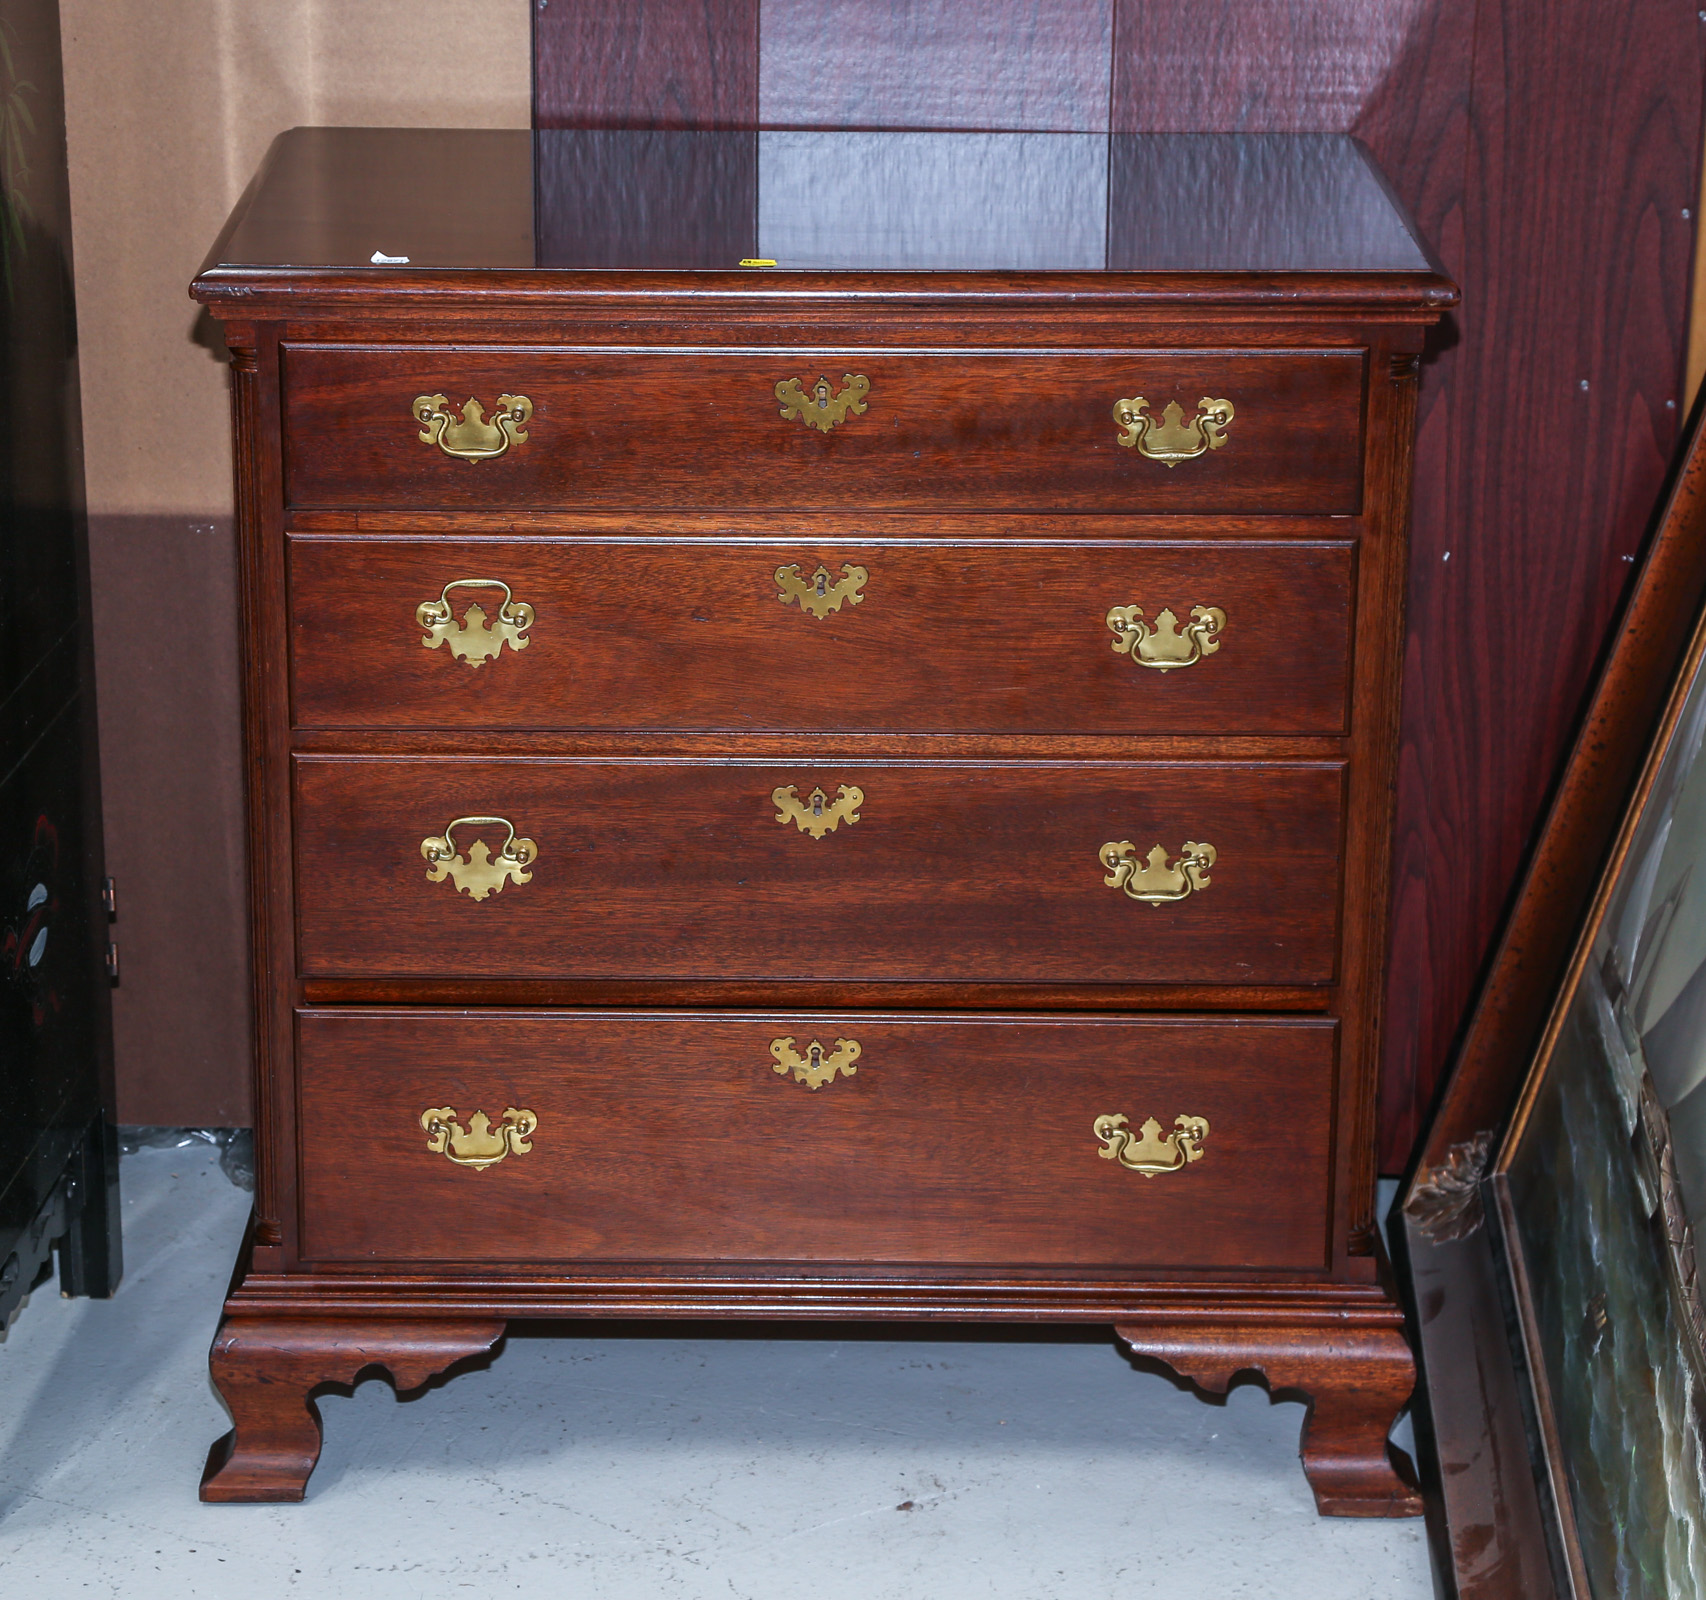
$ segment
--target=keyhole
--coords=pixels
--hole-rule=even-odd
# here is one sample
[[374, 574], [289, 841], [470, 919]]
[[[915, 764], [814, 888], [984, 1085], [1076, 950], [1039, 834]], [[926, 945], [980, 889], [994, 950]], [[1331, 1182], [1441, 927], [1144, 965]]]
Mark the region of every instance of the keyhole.
[[819, 817], [823, 816], [823, 807], [824, 797], [821, 793], [817, 793], [812, 797], [813, 805], [813, 815]]
[[818, 596], [826, 596], [827, 575], [825, 571], [821, 569], [815, 574], [815, 591]]
[[815, 1043], [809, 1047], [810, 1066], [815, 1069], [820, 1066], [822, 1054], [821, 1046]]

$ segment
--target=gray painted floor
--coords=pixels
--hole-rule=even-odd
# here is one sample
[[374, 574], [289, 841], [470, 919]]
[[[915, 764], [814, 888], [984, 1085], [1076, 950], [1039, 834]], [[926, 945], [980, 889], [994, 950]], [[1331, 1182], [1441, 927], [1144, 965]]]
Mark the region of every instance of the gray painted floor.
[[0, 1567], [6, 1593], [37, 1600], [71, 1596], [417, 1599], [587, 1596], [602, 1600], [961, 1600], [1112, 1600], [1155, 1593], [1176, 1600], [1427, 1600], [1432, 1594], [1422, 1523], [1318, 1519], [1295, 1457], [1302, 1408], [1246, 1386], [1216, 1407], [1128, 1364], [1109, 1343], [795, 1338], [594, 1337], [575, 1333], [513, 1336], [492, 1364], [400, 1403], [381, 1379], [321, 1402], [327, 1445], [303, 1506], [201, 1506], [194, 1496], [207, 1446], [229, 1423], [206, 1377], [205, 1355], [248, 1204], [202, 1148], [141, 1151], [123, 1164], [128, 1277], [112, 1302], [66, 1301], [39, 1290], [0, 1345]]

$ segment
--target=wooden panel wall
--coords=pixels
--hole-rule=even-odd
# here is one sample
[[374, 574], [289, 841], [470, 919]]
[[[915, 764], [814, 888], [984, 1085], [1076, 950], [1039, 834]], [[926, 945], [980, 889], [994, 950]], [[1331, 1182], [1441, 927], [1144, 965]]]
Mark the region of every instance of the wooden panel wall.
[[[541, 125], [858, 126], [1170, 131], [1353, 131], [1369, 143], [1465, 295], [1423, 368], [1399, 820], [1395, 935], [1382, 1094], [1383, 1169], [1403, 1167], [1454, 1044], [1679, 436], [1691, 249], [1700, 175], [1705, 15], [1683, 0], [1208, 0], [670, 0], [597, 4], [536, 8], [536, 119]], [[749, 123], [734, 110], [734, 82], [753, 85]]]

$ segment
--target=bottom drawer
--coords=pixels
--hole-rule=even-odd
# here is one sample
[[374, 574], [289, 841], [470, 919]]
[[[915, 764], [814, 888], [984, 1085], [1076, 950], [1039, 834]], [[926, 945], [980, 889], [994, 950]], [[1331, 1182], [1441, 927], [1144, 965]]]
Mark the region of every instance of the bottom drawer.
[[434, 1263], [476, 1270], [559, 1263], [799, 1263], [1181, 1269], [1319, 1270], [1327, 1264], [1336, 1024], [1326, 1020], [1015, 1017], [920, 1015], [317, 1010], [298, 1013], [301, 1256], [312, 1263]]

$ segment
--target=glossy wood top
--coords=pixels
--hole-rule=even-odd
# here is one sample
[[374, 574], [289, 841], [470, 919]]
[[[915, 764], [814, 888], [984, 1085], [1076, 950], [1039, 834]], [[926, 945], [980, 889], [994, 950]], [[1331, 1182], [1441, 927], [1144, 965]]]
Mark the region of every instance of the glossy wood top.
[[1344, 135], [1097, 135], [1054, 133], [726, 132], [456, 130], [297, 128], [280, 136], [203, 269], [370, 269], [374, 271], [738, 271], [743, 258], [773, 258], [779, 272], [1273, 273], [1433, 275], [1437, 269], [1360, 145]]

